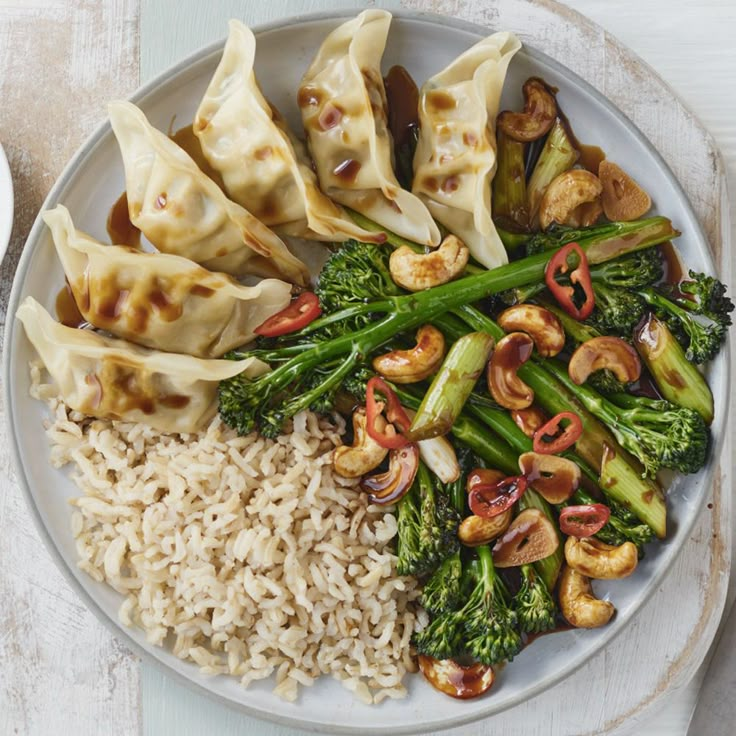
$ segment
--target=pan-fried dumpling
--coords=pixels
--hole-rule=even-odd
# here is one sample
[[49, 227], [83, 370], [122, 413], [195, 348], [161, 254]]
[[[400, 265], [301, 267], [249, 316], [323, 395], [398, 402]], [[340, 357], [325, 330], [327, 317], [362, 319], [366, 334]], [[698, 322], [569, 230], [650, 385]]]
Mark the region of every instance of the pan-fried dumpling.
[[242, 286], [225, 274], [210, 272], [190, 260], [174, 255], [147, 253], [124, 246], [105, 246], [75, 228], [68, 210], [60, 205], [42, 215], [49, 227], [73, 296], [81, 315], [91, 324], [117, 336], [151, 348], [203, 357], [219, 357], [229, 350], [250, 341], [254, 336], [254, 328], [290, 303], [291, 286], [285, 282], [268, 278], [251, 287]]
[[230, 31], [221, 60], [197, 112], [193, 127], [207, 161], [222, 177], [228, 196], [248, 210], [267, 225], [287, 234], [318, 240], [341, 241], [353, 238], [364, 241], [384, 242], [384, 234], [371, 233], [355, 225], [347, 214], [320, 191], [303, 145], [293, 137], [285, 121], [263, 96], [253, 71], [256, 43], [253, 33], [240, 21], [230, 20]]
[[391, 20], [390, 13], [380, 10], [366, 10], [356, 18], [340, 26], [329, 34], [302, 80], [298, 95], [298, 101], [320, 185], [327, 195], [344, 205], [350, 207], [395, 233], [418, 243], [434, 246], [440, 243], [440, 233], [428, 210], [417, 197], [401, 188], [392, 169], [392, 140], [387, 124], [386, 98], [380, 65]]
[[114, 102], [109, 105], [111, 124], [120, 146], [125, 172], [130, 220], [159, 251], [186, 257], [212, 270], [239, 276], [249, 273], [261, 276], [278, 276], [302, 285], [307, 283], [308, 273], [303, 263], [290, 253], [279, 237], [241, 206], [229, 200], [214, 182], [201, 172], [189, 155], [164, 134], [151, 126], [141, 111], [128, 102]]
[[507, 255], [491, 218], [491, 181], [496, 169], [495, 123], [503, 85], [510, 60], [520, 48], [520, 42], [512, 33], [502, 32], [494, 34], [470, 48], [444, 70], [428, 80], [421, 88], [419, 106], [420, 133], [414, 160], [414, 176], [412, 191], [424, 201], [433, 216], [451, 232], [465, 242], [475, 260], [490, 268], [507, 263]]
[[253, 358], [241, 361], [205, 360], [184, 355], [153, 351], [116, 339], [104, 337], [92, 331], [70, 328], [57, 323], [33, 297], [27, 297], [18, 309], [16, 315], [23, 325], [27, 335], [56, 384], [65, 403], [73, 409], [94, 417], [144, 423], [161, 431], [187, 433], [199, 430], [215, 415], [217, 406], [217, 388], [220, 381], [245, 372], [248, 377], [254, 377], [268, 370], [268, 365]]

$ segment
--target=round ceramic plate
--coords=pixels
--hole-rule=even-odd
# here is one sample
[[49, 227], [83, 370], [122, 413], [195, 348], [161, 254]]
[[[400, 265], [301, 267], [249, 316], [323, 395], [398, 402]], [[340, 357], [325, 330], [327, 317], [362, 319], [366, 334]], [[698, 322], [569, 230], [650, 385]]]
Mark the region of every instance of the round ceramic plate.
[[14, 210], [14, 198], [12, 182], [9, 166], [2, 146], [0, 144], [0, 260], [1, 262], [7, 250], [12, 230]]
[[[39, 218], [34, 225], [17, 271], [9, 306], [4, 369], [6, 408], [18, 477], [41, 531], [58, 563], [89, 607], [139, 654], [159, 663], [167, 672], [252, 715], [322, 732], [398, 734], [455, 726], [483, 718], [528, 699], [567, 676], [620, 633], [633, 635], [627, 624], [656, 588], [685, 542], [706, 497], [714, 463], [695, 476], [675, 480], [668, 490], [669, 536], [663, 543], [652, 545], [635, 574], [626, 580], [597, 583], [597, 592], [615, 601], [619, 614], [605, 629], [572, 631], [539, 638], [501, 671], [493, 688], [485, 698], [459, 702], [437, 693], [419, 676], [407, 676], [408, 698], [375, 706], [362, 705], [336, 681], [323, 677], [315, 686], [303, 689], [297, 703], [285, 703], [272, 694], [273, 682], [265, 681], [243, 690], [234, 677], [203, 678], [195, 665], [180, 661], [170, 651], [149, 645], [140, 630], [122, 627], [116, 616], [122, 598], [106, 585], [96, 583], [77, 569], [67, 499], [79, 493], [65, 474], [49, 466], [42, 426], [46, 408], [28, 397], [30, 345], [12, 317], [24, 296], [32, 295], [52, 310], [54, 296], [64, 281], [49, 234]], [[559, 100], [582, 142], [600, 145], [651, 194], [657, 211], [671, 218], [684, 235], [676, 242], [687, 264], [711, 272], [715, 271], [709, 248], [685, 194], [657, 152], [623, 114], [584, 81], [548, 57], [527, 47], [512, 61], [505, 87], [503, 107], [519, 108], [521, 83], [536, 74], [559, 88]], [[294, 18], [259, 28], [256, 73], [267, 97], [283, 112], [297, 131], [301, 129], [295, 97], [300, 78], [325, 36], [349, 13]], [[107, 122], [84, 144], [55, 185], [44, 206], [48, 208], [61, 201], [70, 209], [78, 228], [105, 240], [105, 215], [124, 187], [123, 169], [115, 140]], [[382, 65], [403, 64], [420, 84], [491, 30], [445, 17], [405, 14], [395, 16]], [[194, 54], [141, 89], [133, 98], [155, 126], [167, 131], [175, 115], [177, 127], [189, 123], [220, 57], [222, 42]], [[708, 369], [717, 412], [712, 430], [717, 443], [723, 432], [728, 369], [725, 351]], [[662, 622], [640, 621], [639, 635]], [[719, 456], [715, 446], [710, 458]]]

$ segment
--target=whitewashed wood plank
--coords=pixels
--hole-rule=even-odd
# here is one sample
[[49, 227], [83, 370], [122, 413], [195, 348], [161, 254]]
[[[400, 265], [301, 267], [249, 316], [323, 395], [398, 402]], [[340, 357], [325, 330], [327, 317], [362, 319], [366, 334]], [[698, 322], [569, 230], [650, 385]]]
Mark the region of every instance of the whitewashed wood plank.
[[[137, 660], [88, 612], [56, 568], [36, 532], [10, 467], [3, 415], [0, 436], [0, 663], [0, 734], [132, 734], [139, 731]], [[110, 95], [127, 95], [138, 86], [137, 1], [131, 0], [108, 2], [12, 2], [0, 1], [0, 100], [0, 136], [9, 159], [15, 187], [15, 224], [9, 252], [0, 271], [0, 318], [4, 322], [10, 284], [26, 235], [47, 191], [73, 152], [104, 116], [104, 103]]]
[[[704, 514], [674, 570], [657, 595], [641, 612], [628, 633], [566, 682], [535, 699], [476, 727], [475, 733], [537, 734], [619, 733], [643, 727], [648, 702], [653, 710], [661, 703], [657, 696], [667, 688], [681, 688], [704, 653], [717, 621], [700, 617], [699, 606], [686, 606], [678, 618], [671, 616], [674, 601], [699, 601], [702, 595], [710, 596], [712, 609], [717, 609], [724, 594], [723, 571], [728, 568], [731, 550], [710, 542], [713, 535], [729, 540], [730, 494], [714, 496], [714, 509]], [[673, 104], [669, 90], [652, 82], [649, 70], [632, 66], [630, 55], [601, 29], [556, 4], [545, 1], [406, 0], [402, 5], [472, 20], [494, 29], [513, 28], [525, 39], [574, 69], [627, 112], [659, 148], [684, 183], [713, 243], [721, 241], [718, 206], [722, 197], [719, 162], [713, 167], [713, 148], [695, 121]], [[214, 728], [221, 734], [256, 733], [272, 736], [295, 736], [301, 732], [246, 718], [215, 705], [143, 664], [144, 732], [152, 734], [188, 734]], [[212, 24], [233, 14], [252, 24], [287, 15], [279, 3], [257, 7], [232, 1], [197, 17], [166, 12], [166, 7], [156, 6], [152, 17], [170, 28], [167, 49], [150, 46], [149, 3], [144, 0], [142, 8], [142, 67], [147, 70], [152, 62], [147, 53], [169, 64], [203, 43], [223, 35], [223, 30], [210, 31]], [[335, 7], [344, 7], [344, 3], [316, 2], [288, 4], [288, 14]], [[596, 713], [570, 708], [570, 702], [579, 701], [579, 692], [595, 692]], [[678, 718], [662, 722], [660, 734], [684, 733], [684, 715], [678, 713]], [[636, 4], [626, 0], [628, 11], [622, 14], [629, 20], [636, 14]], [[671, 53], [673, 39], [670, 26], [666, 53], [663, 39], [661, 54]], [[634, 662], [649, 661], [645, 673], [638, 672]], [[576, 7], [601, 6], [588, 0], [577, 0]], [[673, 124], [679, 132], [675, 140], [667, 137]], [[646, 722], [646, 733], [654, 733], [655, 723]], [[647, 655], [637, 650], [644, 641]], [[456, 735], [461, 729], [443, 732]], [[660, 108], [651, 103], [660, 99]]]

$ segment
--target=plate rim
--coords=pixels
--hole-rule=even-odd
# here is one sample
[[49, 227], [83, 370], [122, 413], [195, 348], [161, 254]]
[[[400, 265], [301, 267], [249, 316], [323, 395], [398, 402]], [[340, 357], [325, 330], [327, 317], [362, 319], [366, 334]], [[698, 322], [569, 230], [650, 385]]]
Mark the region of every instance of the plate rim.
[[[0, 219], [0, 262], [2, 262], [10, 243], [14, 221], [14, 208], [15, 202], [13, 180], [9, 162], [7, 156], [1, 143], [0, 144], [0, 213], [7, 207], [8, 218], [5, 225]], [[1, 199], [3, 194], [6, 195], [5, 199]]]
[[[21, 461], [19, 443], [13, 420], [17, 412], [15, 397], [11, 391], [12, 349], [16, 327], [15, 315], [32, 256], [44, 225], [40, 213], [56, 203], [72, 178], [75, 170], [91, 155], [111, 128], [108, 118], [101, 122], [83, 142], [63, 169], [44, 200], [30, 230], [15, 272], [7, 309], [2, 366], [3, 393], [11, 458], [18, 482], [36, 528], [57, 567], [84, 604], [108, 630], [138, 656], [154, 664], [161, 672], [214, 701], [253, 717], [286, 726], [338, 734], [409, 734], [456, 727], [472, 723], [509, 709], [529, 700], [570, 676], [576, 669], [589, 661], [626, 629], [673, 567], [682, 552], [682, 545], [673, 552], [669, 565], [663, 565], [649, 579], [637, 603], [620, 620], [620, 625], [607, 633], [588, 651], [569, 660], [560, 670], [540, 681], [518, 696], [509, 698], [500, 708], [491, 706], [487, 709], [423, 725], [358, 727], [304, 721], [296, 717], [263, 710], [229, 698], [205, 687], [199, 682], [173, 669], [153, 651], [149, 651], [133, 639], [124, 625], [103, 610], [73, 573], [74, 561], [65, 558], [55, 544], [41, 517]], [[668, 182], [682, 197], [692, 217], [695, 236], [706, 244], [710, 260], [718, 274], [722, 269], [687, 194], [665, 159], [634, 122], [601, 92], [571, 69], [524, 41], [521, 47], [531, 59], [540, 61], [567, 77], [600, 105], [649, 151]], [[222, 52], [227, 37], [223, 36], [186, 56], [139, 87], [126, 99], [137, 104], [172, 78], [185, 73], [188, 67], [204, 62], [208, 57]], [[413, 10], [389, 10], [394, 18], [448, 27], [483, 37], [494, 31], [488, 26], [440, 14]], [[289, 16], [252, 26], [255, 35], [308, 23], [355, 17], [357, 8], [343, 8]], [[703, 475], [704, 494], [711, 492], [714, 473], [719, 466], [724, 445], [726, 416], [724, 412], [713, 432], [712, 453]], [[731, 387], [731, 344], [726, 342], [718, 359], [724, 363], [723, 405], [729, 406]], [[705, 504], [682, 526], [685, 535], [689, 535], [705, 508]], [[720, 254], [727, 252], [728, 232], [724, 230]]]

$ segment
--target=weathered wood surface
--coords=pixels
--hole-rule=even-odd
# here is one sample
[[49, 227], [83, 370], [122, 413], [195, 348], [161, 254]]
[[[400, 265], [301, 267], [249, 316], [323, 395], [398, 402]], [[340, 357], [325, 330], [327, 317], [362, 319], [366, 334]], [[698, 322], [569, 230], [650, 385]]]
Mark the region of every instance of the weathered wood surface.
[[[134, 0], [0, 0], [0, 139], [8, 152], [16, 188], [16, 226], [0, 282], [2, 316], [19, 251], [47, 190], [77, 146], [104, 115], [104, 101], [130, 93], [138, 84], [139, 37], [141, 82], [200, 45], [224, 35], [226, 18], [236, 15], [253, 24], [295, 14], [336, 7], [374, 5], [356, 0], [276, 0], [268, 3], [222, 0], [215, 4], [184, 0]], [[55, 568], [33, 528], [13, 478], [0, 433], [0, 695], [0, 733], [57, 734], [69, 728], [80, 734], [192, 734], [206, 732], [292, 736], [298, 732], [245, 718], [181, 687], [147, 664], [140, 665], [79, 602]], [[715, 628], [730, 557], [731, 476], [724, 476], [723, 486], [715, 485], [712, 510], [705, 511], [672, 573], [625, 634], [571, 678], [537, 698], [472, 729], [474, 733], [547, 734], [623, 733], [634, 728], [646, 734], [684, 734], [681, 717], [677, 727], [641, 720], [670, 700], [659, 697], [687, 681], [704, 655]], [[722, 164], [705, 132], [645, 65], [598, 27], [563, 6], [544, 0], [397, 0], [375, 4], [391, 9], [403, 6], [444, 13], [497, 28], [507, 27], [582, 75], [620, 106], [658, 147], [685, 186], [713, 244], [723, 243], [725, 191]], [[716, 0], [676, 12], [662, 0], [644, 5], [630, 0], [613, 4], [576, 0], [571, 4], [627, 32], [635, 32], [651, 60], [671, 63], [695, 101], [716, 100], [709, 109], [736, 160], [736, 103], [719, 95], [718, 79], [732, 79], [736, 69], [736, 54], [716, 40], [728, 27], [716, 21], [706, 28], [707, 6], [724, 15], [730, 11]], [[694, 59], [705, 60], [695, 75], [685, 76]], [[666, 9], [671, 24], [651, 24]], [[583, 700], [596, 710], [570, 707]], [[711, 48], [702, 39], [716, 39]]]
[[[140, 732], [139, 665], [123, 644], [113, 638], [70, 589], [42, 543], [15, 481], [5, 438], [5, 420], [3, 416], [0, 440], [0, 734], [130, 734]], [[3, 322], [15, 267], [26, 236], [49, 189], [73, 153], [105, 115], [104, 103], [112, 96], [129, 95], [138, 85], [138, 1], [132, 0], [113, 2], [19, 2], [0, 2], [0, 139], [8, 157], [15, 186], [15, 222], [10, 248], [0, 271], [0, 306]]]

